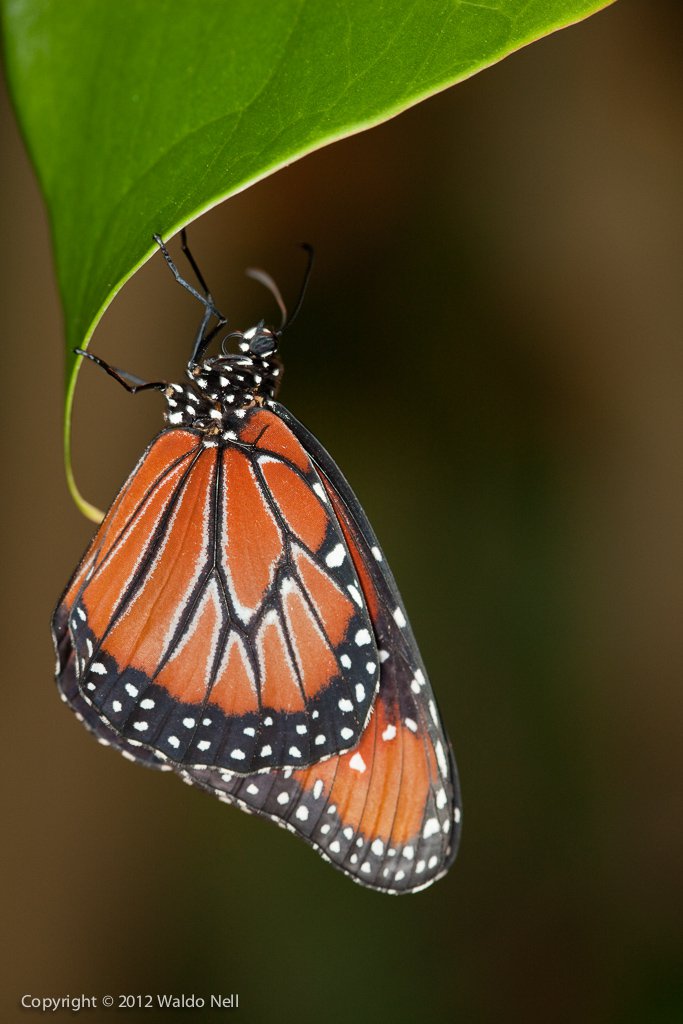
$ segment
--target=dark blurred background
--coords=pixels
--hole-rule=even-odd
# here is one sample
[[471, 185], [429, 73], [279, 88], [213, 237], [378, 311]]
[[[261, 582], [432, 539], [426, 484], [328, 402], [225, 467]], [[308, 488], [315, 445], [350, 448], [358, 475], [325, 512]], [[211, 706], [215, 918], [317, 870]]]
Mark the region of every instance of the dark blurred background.
[[[465, 823], [459, 861], [446, 879], [417, 897], [391, 898], [357, 888], [292, 836], [97, 746], [56, 697], [49, 615], [92, 530], [68, 498], [61, 461], [62, 327], [43, 206], [5, 96], [2, 102], [2, 535], [3, 707], [5, 998], [2, 1021], [21, 1020], [20, 995], [240, 992], [239, 1019], [251, 1021], [603, 1022], [671, 1024], [683, 1020], [681, 701], [683, 577], [682, 84], [680, 3], [622, 1], [592, 19], [540, 42], [379, 128], [324, 149], [229, 200], [191, 227], [191, 242], [221, 306], [240, 327], [276, 314], [266, 292], [241, 276], [245, 265], [263, 265], [293, 298], [304, 266], [297, 242], [312, 241], [319, 255], [305, 308], [283, 345], [287, 369], [282, 398], [332, 452], [363, 501], [399, 580], [456, 751], [464, 793]], [[186, 361], [199, 312], [156, 257], [123, 289], [94, 336], [93, 351], [143, 377], [177, 379]], [[155, 395], [130, 396], [88, 365], [80, 376], [74, 425], [76, 474], [87, 497], [105, 506], [161, 423], [162, 401]], [[127, 1012], [129, 1019], [159, 1019], [159, 1013]]]

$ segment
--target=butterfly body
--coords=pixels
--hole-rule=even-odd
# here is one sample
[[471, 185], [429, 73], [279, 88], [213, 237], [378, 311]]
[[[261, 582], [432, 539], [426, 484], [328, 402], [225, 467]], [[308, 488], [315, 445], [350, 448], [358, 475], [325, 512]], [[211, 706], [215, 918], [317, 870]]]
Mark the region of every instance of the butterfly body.
[[164, 392], [167, 403], [166, 420], [169, 425], [182, 426], [217, 437], [223, 433], [225, 442], [234, 439], [248, 408], [272, 400], [278, 392], [283, 366], [276, 354], [276, 338], [268, 328], [258, 327], [242, 335], [247, 340], [243, 343], [246, 350], [235, 354], [220, 355], [189, 366], [186, 373], [189, 383], [168, 385]]
[[335, 463], [314, 437], [275, 398], [283, 368], [277, 355], [278, 333], [260, 325], [240, 335], [240, 352], [189, 363], [186, 383], [159, 386], [167, 400], [167, 427], [151, 443], [113, 503], [59, 603], [52, 621], [60, 694], [99, 739], [146, 766], [168, 769], [224, 800], [270, 818], [301, 835], [327, 859], [361, 883], [386, 892], [415, 892], [444, 874], [456, 854], [460, 820], [458, 783], [450, 748], [396, 585], [361, 507]]

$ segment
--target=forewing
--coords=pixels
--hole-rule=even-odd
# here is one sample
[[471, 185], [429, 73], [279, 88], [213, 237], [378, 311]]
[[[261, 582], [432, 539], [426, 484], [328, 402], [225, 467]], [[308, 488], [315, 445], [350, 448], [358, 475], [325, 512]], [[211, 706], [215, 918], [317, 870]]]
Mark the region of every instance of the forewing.
[[245, 774], [274, 767], [307, 765], [355, 746], [365, 728], [379, 680], [378, 657], [369, 615], [343, 533], [320, 478], [297, 439], [275, 414], [257, 408], [247, 415], [238, 435], [219, 444], [191, 431], [166, 430], [154, 441], [109, 511], [54, 616], [53, 630], [58, 651], [67, 638], [74, 652], [73, 671], [80, 695], [121, 739], [174, 764], [226, 768]]

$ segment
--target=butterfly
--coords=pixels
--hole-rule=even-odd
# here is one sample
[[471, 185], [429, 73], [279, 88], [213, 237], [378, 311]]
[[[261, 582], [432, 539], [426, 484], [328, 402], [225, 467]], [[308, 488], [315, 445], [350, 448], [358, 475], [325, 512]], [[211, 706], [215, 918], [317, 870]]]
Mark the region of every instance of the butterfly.
[[269, 288], [282, 313], [278, 330], [261, 321], [249, 330], [226, 333], [216, 356], [206, 356], [210, 344], [226, 325], [182, 234], [182, 248], [199, 284], [199, 291], [182, 277], [160, 237], [153, 236], [176, 280], [204, 306], [184, 383], [146, 382], [78, 349], [132, 393], [158, 389], [166, 399], [166, 427], [154, 438], [114, 500], [57, 605], [52, 624], [59, 694], [98, 740], [140, 764], [177, 773], [183, 780], [296, 833], [356, 882], [387, 893], [418, 892], [445, 874], [457, 853], [461, 817], [458, 779], [450, 746], [397, 586], [366, 516], [340, 470], [319, 442], [276, 398], [283, 365], [278, 356], [279, 339], [300, 311], [312, 265], [312, 248], [298, 301], [290, 317], [274, 281], [262, 271], [247, 272]]

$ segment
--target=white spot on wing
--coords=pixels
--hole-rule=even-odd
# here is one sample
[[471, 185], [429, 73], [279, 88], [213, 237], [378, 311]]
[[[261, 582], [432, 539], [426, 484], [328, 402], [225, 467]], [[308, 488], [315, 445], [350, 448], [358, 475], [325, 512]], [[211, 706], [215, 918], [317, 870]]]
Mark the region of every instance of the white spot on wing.
[[444, 777], [448, 777], [448, 765], [441, 740], [437, 740], [434, 748], [440, 772]]
[[334, 568], [341, 566], [346, 556], [345, 550], [342, 544], [338, 543], [328, 554], [325, 559], [326, 563], [329, 567]]

